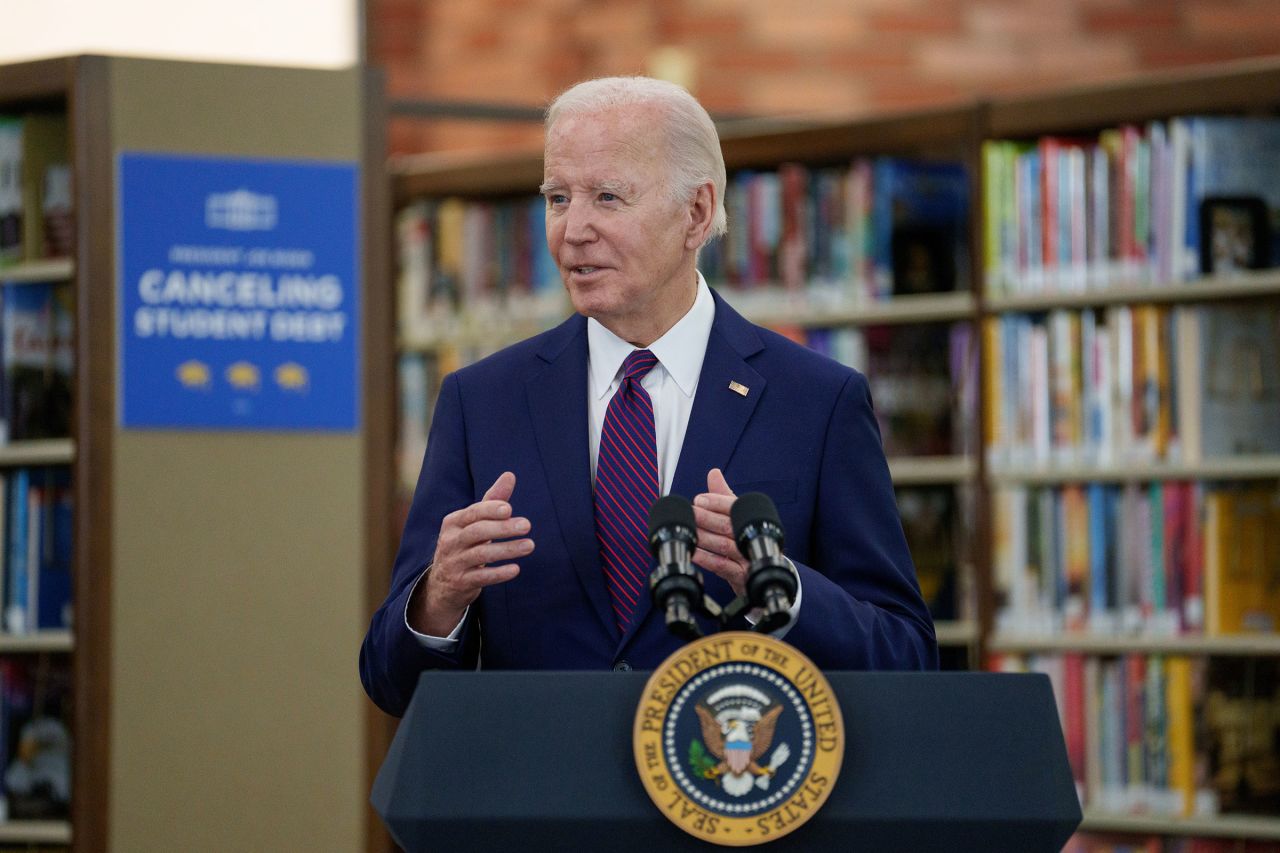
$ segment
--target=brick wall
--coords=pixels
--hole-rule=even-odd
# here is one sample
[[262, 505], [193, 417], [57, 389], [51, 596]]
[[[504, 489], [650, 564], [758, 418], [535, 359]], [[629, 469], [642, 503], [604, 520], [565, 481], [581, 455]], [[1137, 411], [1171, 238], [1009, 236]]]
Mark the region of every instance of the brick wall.
[[[646, 73], [680, 77], [714, 114], [851, 116], [866, 112], [943, 103], [981, 94], [1031, 90], [1129, 75], [1138, 71], [1280, 53], [1280, 2], [1276, 0], [797, 0], [367, 0], [370, 62], [385, 67], [391, 96], [542, 105], [569, 84], [594, 75]], [[391, 129], [392, 150], [397, 153], [442, 150], [497, 150], [540, 146], [541, 130], [536, 124], [396, 119]]]

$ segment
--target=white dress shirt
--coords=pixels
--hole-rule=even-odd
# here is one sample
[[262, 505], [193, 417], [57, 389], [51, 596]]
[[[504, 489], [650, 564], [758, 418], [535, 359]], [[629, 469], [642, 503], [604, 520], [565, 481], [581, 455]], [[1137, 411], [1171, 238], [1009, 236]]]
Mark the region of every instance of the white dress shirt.
[[[693, 405], [694, 398], [716, 310], [709, 289], [699, 272], [697, 294], [692, 308], [660, 338], [647, 348], [659, 361], [642, 380], [641, 385], [650, 397], [654, 412], [658, 463], [663, 495], [670, 492]], [[588, 375], [591, 473], [594, 483], [601, 437], [608, 404], [622, 383], [622, 363], [637, 347], [615, 335], [592, 317], [587, 322], [589, 361]]]
[[[670, 492], [690, 418], [698, 382], [714, 319], [715, 306], [708, 286], [699, 271], [696, 301], [687, 313], [648, 349], [659, 360], [641, 381], [642, 386], [651, 398], [655, 419], [657, 454], [663, 495]], [[626, 357], [638, 348], [620, 338], [593, 318], [587, 320], [588, 346], [588, 396], [591, 473], [594, 484], [600, 441], [608, 405], [622, 382], [621, 369]], [[448, 637], [435, 637], [417, 632], [408, 624], [406, 611], [406, 626], [426, 648], [449, 653], [455, 649], [467, 613]], [[792, 621], [773, 636], [781, 638], [794, 623], [801, 603], [802, 591], [798, 590], [791, 612]]]

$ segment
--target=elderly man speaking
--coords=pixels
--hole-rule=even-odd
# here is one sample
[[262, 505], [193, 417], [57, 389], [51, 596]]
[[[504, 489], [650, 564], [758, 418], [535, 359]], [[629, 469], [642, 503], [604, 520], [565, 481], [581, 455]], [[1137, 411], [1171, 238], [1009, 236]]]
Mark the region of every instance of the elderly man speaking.
[[725, 231], [725, 168], [715, 128], [702, 106], [681, 87], [648, 78], [606, 78], [580, 83], [559, 96], [547, 112], [543, 186], [547, 240], [576, 313], [557, 327], [449, 375], [442, 384], [419, 480], [385, 600], [373, 618], [360, 655], [361, 680], [372, 699], [391, 715], [403, 714], [421, 671], [431, 669], [652, 669], [680, 645], [648, 600], [646, 579], [651, 563], [645, 538], [647, 508], [662, 494], [692, 498], [699, 532], [694, 562], [707, 571], [706, 591], [722, 604], [744, 591], [747, 563], [735, 549], [728, 513], [737, 493], [761, 491], [773, 499], [786, 533], [786, 555], [798, 576], [799, 590], [785, 639], [826, 669], [917, 669], [937, 667], [937, 646], [900, 523], [865, 377], [747, 321], [710, 290], [695, 266], [701, 246]]

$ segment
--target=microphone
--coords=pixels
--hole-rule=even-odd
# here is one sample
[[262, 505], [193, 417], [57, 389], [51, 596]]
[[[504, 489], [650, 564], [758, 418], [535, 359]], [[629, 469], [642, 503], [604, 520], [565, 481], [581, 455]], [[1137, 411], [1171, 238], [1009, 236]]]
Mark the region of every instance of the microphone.
[[688, 500], [677, 495], [660, 497], [651, 507], [648, 518], [648, 542], [657, 564], [650, 576], [650, 594], [655, 608], [665, 613], [666, 625], [672, 633], [686, 640], [694, 640], [702, 635], [692, 615], [703, 601], [703, 583], [701, 573], [692, 565], [692, 556], [697, 544], [696, 523], [692, 505]]
[[767, 633], [780, 629], [789, 623], [791, 606], [798, 590], [797, 578], [783, 556], [783, 530], [775, 505], [767, 495], [757, 492], [740, 495], [731, 507], [730, 517], [735, 540], [740, 553], [750, 562], [746, 586], [747, 598], [750, 605], [763, 611], [763, 615], [754, 627], [758, 632]]

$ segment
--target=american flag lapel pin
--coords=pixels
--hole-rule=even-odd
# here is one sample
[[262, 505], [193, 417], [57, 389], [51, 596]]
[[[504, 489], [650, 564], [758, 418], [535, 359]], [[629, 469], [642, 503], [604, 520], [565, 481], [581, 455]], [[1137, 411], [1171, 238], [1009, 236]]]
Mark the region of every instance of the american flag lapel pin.
[[736, 381], [730, 381], [728, 388], [743, 397], [747, 396], [749, 389], [748, 387]]

